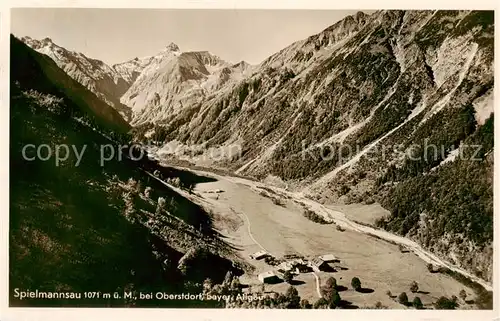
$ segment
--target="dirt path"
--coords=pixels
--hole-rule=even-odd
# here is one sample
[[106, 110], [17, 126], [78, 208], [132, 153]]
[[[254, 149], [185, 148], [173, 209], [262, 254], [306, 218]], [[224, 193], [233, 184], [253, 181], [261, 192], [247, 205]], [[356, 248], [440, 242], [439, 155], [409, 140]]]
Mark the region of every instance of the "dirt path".
[[320, 284], [320, 279], [318, 275], [314, 272], [311, 273], [314, 275], [316, 282], [316, 289], [318, 297], [321, 298], [323, 297], [321, 293]]
[[247, 228], [249, 236], [255, 244], [259, 246], [262, 250], [269, 253], [269, 251], [260, 244], [254, 237], [251, 231], [251, 224], [249, 219], [247, 215], [244, 212], [240, 213], [244, 216], [247, 223]]

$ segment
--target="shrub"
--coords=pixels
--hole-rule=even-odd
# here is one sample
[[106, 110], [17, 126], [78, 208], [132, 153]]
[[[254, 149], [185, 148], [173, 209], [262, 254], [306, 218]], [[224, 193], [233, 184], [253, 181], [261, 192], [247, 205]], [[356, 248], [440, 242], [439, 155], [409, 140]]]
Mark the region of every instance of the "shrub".
[[203, 285], [203, 294], [206, 294], [204, 295], [211, 293], [213, 287], [213, 283], [211, 279], [209, 278], [208, 278], [204, 280]]
[[158, 199], [157, 206], [155, 214], [158, 215], [164, 210], [166, 204], [166, 200], [163, 197], [159, 197]]
[[135, 207], [134, 198], [133, 194], [130, 192], [124, 192], [122, 196], [125, 204], [124, 209], [124, 215], [129, 221], [134, 222], [136, 221], [137, 217], [137, 212]]
[[242, 287], [240, 282], [238, 278], [234, 277], [231, 282], [230, 288], [232, 292], [232, 293], [236, 295], [241, 293], [242, 291]]
[[392, 298], [392, 292], [389, 290], [387, 290], [386, 293], [386, 295]]
[[340, 196], [347, 194], [350, 190], [350, 188], [348, 186], [344, 185], [343, 184], [340, 188], [339, 193]]
[[128, 182], [127, 180], [127, 184], [126, 188], [129, 190], [135, 190], [133, 191], [137, 190], [138, 184], [138, 183], [135, 179], [131, 178], [129, 178]]
[[434, 303], [434, 307], [437, 309], [451, 310], [456, 308], [458, 306], [456, 302], [444, 296], [442, 296]]
[[329, 303], [329, 307], [331, 308], [335, 308], [340, 305], [341, 301], [341, 298], [337, 290], [333, 290], [333, 291], [330, 298]]
[[146, 187], [144, 191], [144, 195], [146, 198], [150, 198], [151, 196], [152, 188], [148, 186], [149, 187]]
[[423, 307], [423, 305], [420, 298], [419, 297], [415, 297], [413, 301], [413, 306], [417, 309], [422, 309]]
[[294, 287], [290, 286], [287, 290], [286, 294], [285, 295], [286, 302], [284, 306], [285, 308], [290, 309], [299, 309], [301, 308], [300, 303], [301, 299], [299, 295], [297, 290]]
[[319, 298], [314, 304], [314, 309], [324, 309], [328, 308], [328, 302], [323, 298]]
[[360, 278], [354, 277], [351, 281], [351, 286], [352, 286], [354, 290], [359, 291], [361, 288], [361, 283], [359, 279]]
[[418, 288], [418, 283], [415, 281], [413, 281], [410, 286], [410, 289], [412, 293], [414, 293], [418, 292], [419, 286]]
[[276, 205], [281, 206], [285, 206], [285, 204], [281, 199], [273, 197], [271, 197], [272, 202]]
[[330, 276], [325, 283], [325, 285], [322, 289], [323, 296], [328, 303], [330, 308], [335, 308], [340, 304], [341, 300], [340, 296], [337, 290], [337, 283], [335, 278], [331, 277]]
[[285, 282], [290, 283], [293, 279], [293, 274], [289, 271], [285, 271], [283, 275], [283, 277], [285, 281]]
[[459, 297], [463, 300], [465, 301], [467, 297], [467, 294], [465, 290], [463, 289], [462, 289], [459, 294]]
[[427, 267], [428, 271], [432, 273], [433, 271], [434, 273], [434, 269], [433, 264], [429, 263], [428, 265], [427, 263]]
[[312, 221], [316, 223], [323, 224], [330, 224], [332, 223], [326, 220], [321, 216], [315, 213], [315, 212], [308, 209], [306, 209], [303, 214], [304, 216], [305, 217]]
[[398, 302], [404, 305], [408, 305], [408, 298], [406, 293], [404, 292], [402, 292], [398, 297]]
[[325, 285], [326, 287], [330, 289], [336, 289], [337, 287], [337, 282], [335, 278], [334, 277], [330, 277], [326, 280]]
[[181, 182], [179, 177], [174, 177], [176, 178], [171, 178], [167, 179], [167, 183], [168, 183], [174, 186], [175, 187], [176, 187], [180, 188], [181, 186]]
[[311, 309], [312, 307], [312, 306], [309, 302], [308, 300], [304, 299], [302, 299], [300, 303], [300, 307], [303, 309]]

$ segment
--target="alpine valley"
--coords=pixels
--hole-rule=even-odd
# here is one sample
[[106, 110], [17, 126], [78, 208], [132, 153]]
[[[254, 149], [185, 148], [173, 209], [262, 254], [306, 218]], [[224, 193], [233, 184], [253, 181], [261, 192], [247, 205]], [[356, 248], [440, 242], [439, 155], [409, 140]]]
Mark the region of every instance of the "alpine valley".
[[[244, 62], [229, 62], [207, 51], [185, 52], [172, 42], [156, 54], [111, 65], [59, 46], [48, 38], [40, 40], [24, 37], [19, 39], [40, 56], [55, 63], [49, 70], [57, 69], [69, 76], [60, 86], [71, 85], [102, 105], [91, 105], [106, 111], [105, 130], [118, 126], [123, 133], [128, 132], [132, 140], [148, 146], [148, 150], [163, 162], [201, 169], [264, 184], [282, 195], [341, 211], [359, 206], [379, 207], [384, 214], [364, 221], [355, 215], [347, 216], [359, 225], [409, 240], [429, 253], [468, 273], [479, 282], [491, 285], [493, 272], [494, 42], [494, 16], [492, 11], [418, 11], [383, 10], [368, 14], [361, 12], [342, 19], [319, 33], [291, 44], [254, 66]], [[218, 249], [211, 260], [225, 266], [222, 253], [230, 253], [226, 245], [217, 241], [210, 224], [197, 222], [208, 229], [197, 231], [201, 242]], [[20, 75], [19, 97], [31, 101], [39, 96], [24, 86]], [[183, 199], [174, 210], [199, 208], [183, 193]], [[168, 250], [180, 257], [187, 252], [181, 245]], [[128, 169], [117, 167], [107, 174], [110, 178]], [[44, 95], [58, 101], [56, 91], [46, 90]], [[115, 185], [127, 189], [136, 187], [126, 185], [115, 177]], [[25, 52], [17, 38], [13, 38], [17, 50]], [[65, 92], [65, 101], [74, 93]]]

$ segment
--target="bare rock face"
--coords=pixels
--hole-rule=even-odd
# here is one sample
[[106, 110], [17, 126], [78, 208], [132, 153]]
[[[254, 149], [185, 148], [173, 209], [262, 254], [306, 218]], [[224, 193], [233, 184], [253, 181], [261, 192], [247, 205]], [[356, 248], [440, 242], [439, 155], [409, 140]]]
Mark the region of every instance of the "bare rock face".
[[138, 125], [145, 123], [162, 123], [170, 116], [183, 110], [184, 106], [191, 106], [202, 102], [206, 96], [234, 83], [243, 77], [251, 68], [248, 64], [244, 63], [233, 65], [208, 52], [181, 52], [178, 47], [171, 44], [156, 56], [149, 58], [147, 66], [140, 71], [132, 85], [121, 98], [122, 103], [133, 108], [133, 124]]
[[120, 112], [124, 118], [133, 124], [139, 124], [147, 122], [162, 122], [173, 111], [179, 110], [185, 105], [190, 105], [200, 102], [206, 95], [238, 81], [251, 69], [250, 65], [244, 62], [233, 65], [206, 51], [196, 52], [181, 52], [180, 48], [174, 43], [170, 43], [156, 55], [141, 58], [137, 57], [131, 60], [110, 66], [101, 61], [87, 57], [81, 53], [68, 50], [56, 44], [49, 38], [38, 40], [23, 36], [22, 41], [37, 51], [47, 55], [51, 58], [70, 76]]

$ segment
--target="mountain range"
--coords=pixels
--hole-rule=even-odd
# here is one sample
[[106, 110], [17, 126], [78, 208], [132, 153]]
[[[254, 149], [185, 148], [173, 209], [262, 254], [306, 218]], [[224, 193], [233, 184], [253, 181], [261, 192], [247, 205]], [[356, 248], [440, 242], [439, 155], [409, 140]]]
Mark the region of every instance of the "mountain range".
[[[139, 58], [111, 66], [54, 44], [50, 39], [37, 40], [21, 38], [30, 47], [52, 58], [61, 69], [123, 115], [134, 128], [135, 139], [143, 141], [153, 140], [160, 145], [157, 152], [167, 154], [171, 142], [183, 146], [174, 156], [230, 170], [239, 174], [273, 182], [305, 194], [324, 203], [380, 203], [392, 213], [378, 222], [378, 226], [409, 237], [438, 254], [488, 280], [492, 278], [493, 198], [493, 64], [494, 22], [493, 13], [488, 11], [418, 11], [384, 10], [368, 15], [361, 12], [345, 18], [317, 34], [292, 44], [254, 66], [241, 62], [234, 65], [208, 52], [181, 52], [177, 45], [171, 43], [154, 56]], [[242, 146], [239, 155], [224, 152], [234, 145]], [[427, 153], [430, 144], [444, 151], [438, 154]], [[226, 158], [210, 159], [216, 149]], [[473, 159], [471, 146], [480, 146]]]
[[134, 124], [140, 124], [146, 122], [161, 122], [169, 113], [182, 109], [184, 105], [188, 106], [199, 102], [208, 94], [238, 81], [251, 69], [250, 65], [243, 61], [236, 64], [229, 63], [206, 51], [196, 52], [181, 52], [177, 44], [171, 43], [155, 55], [140, 58], [136, 58], [110, 66], [100, 60], [90, 58], [81, 53], [66, 49], [56, 44], [49, 38], [38, 40], [27, 37], [21, 37], [22, 41], [35, 50], [52, 58], [66, 73], [121, 113], [124, 118]]

